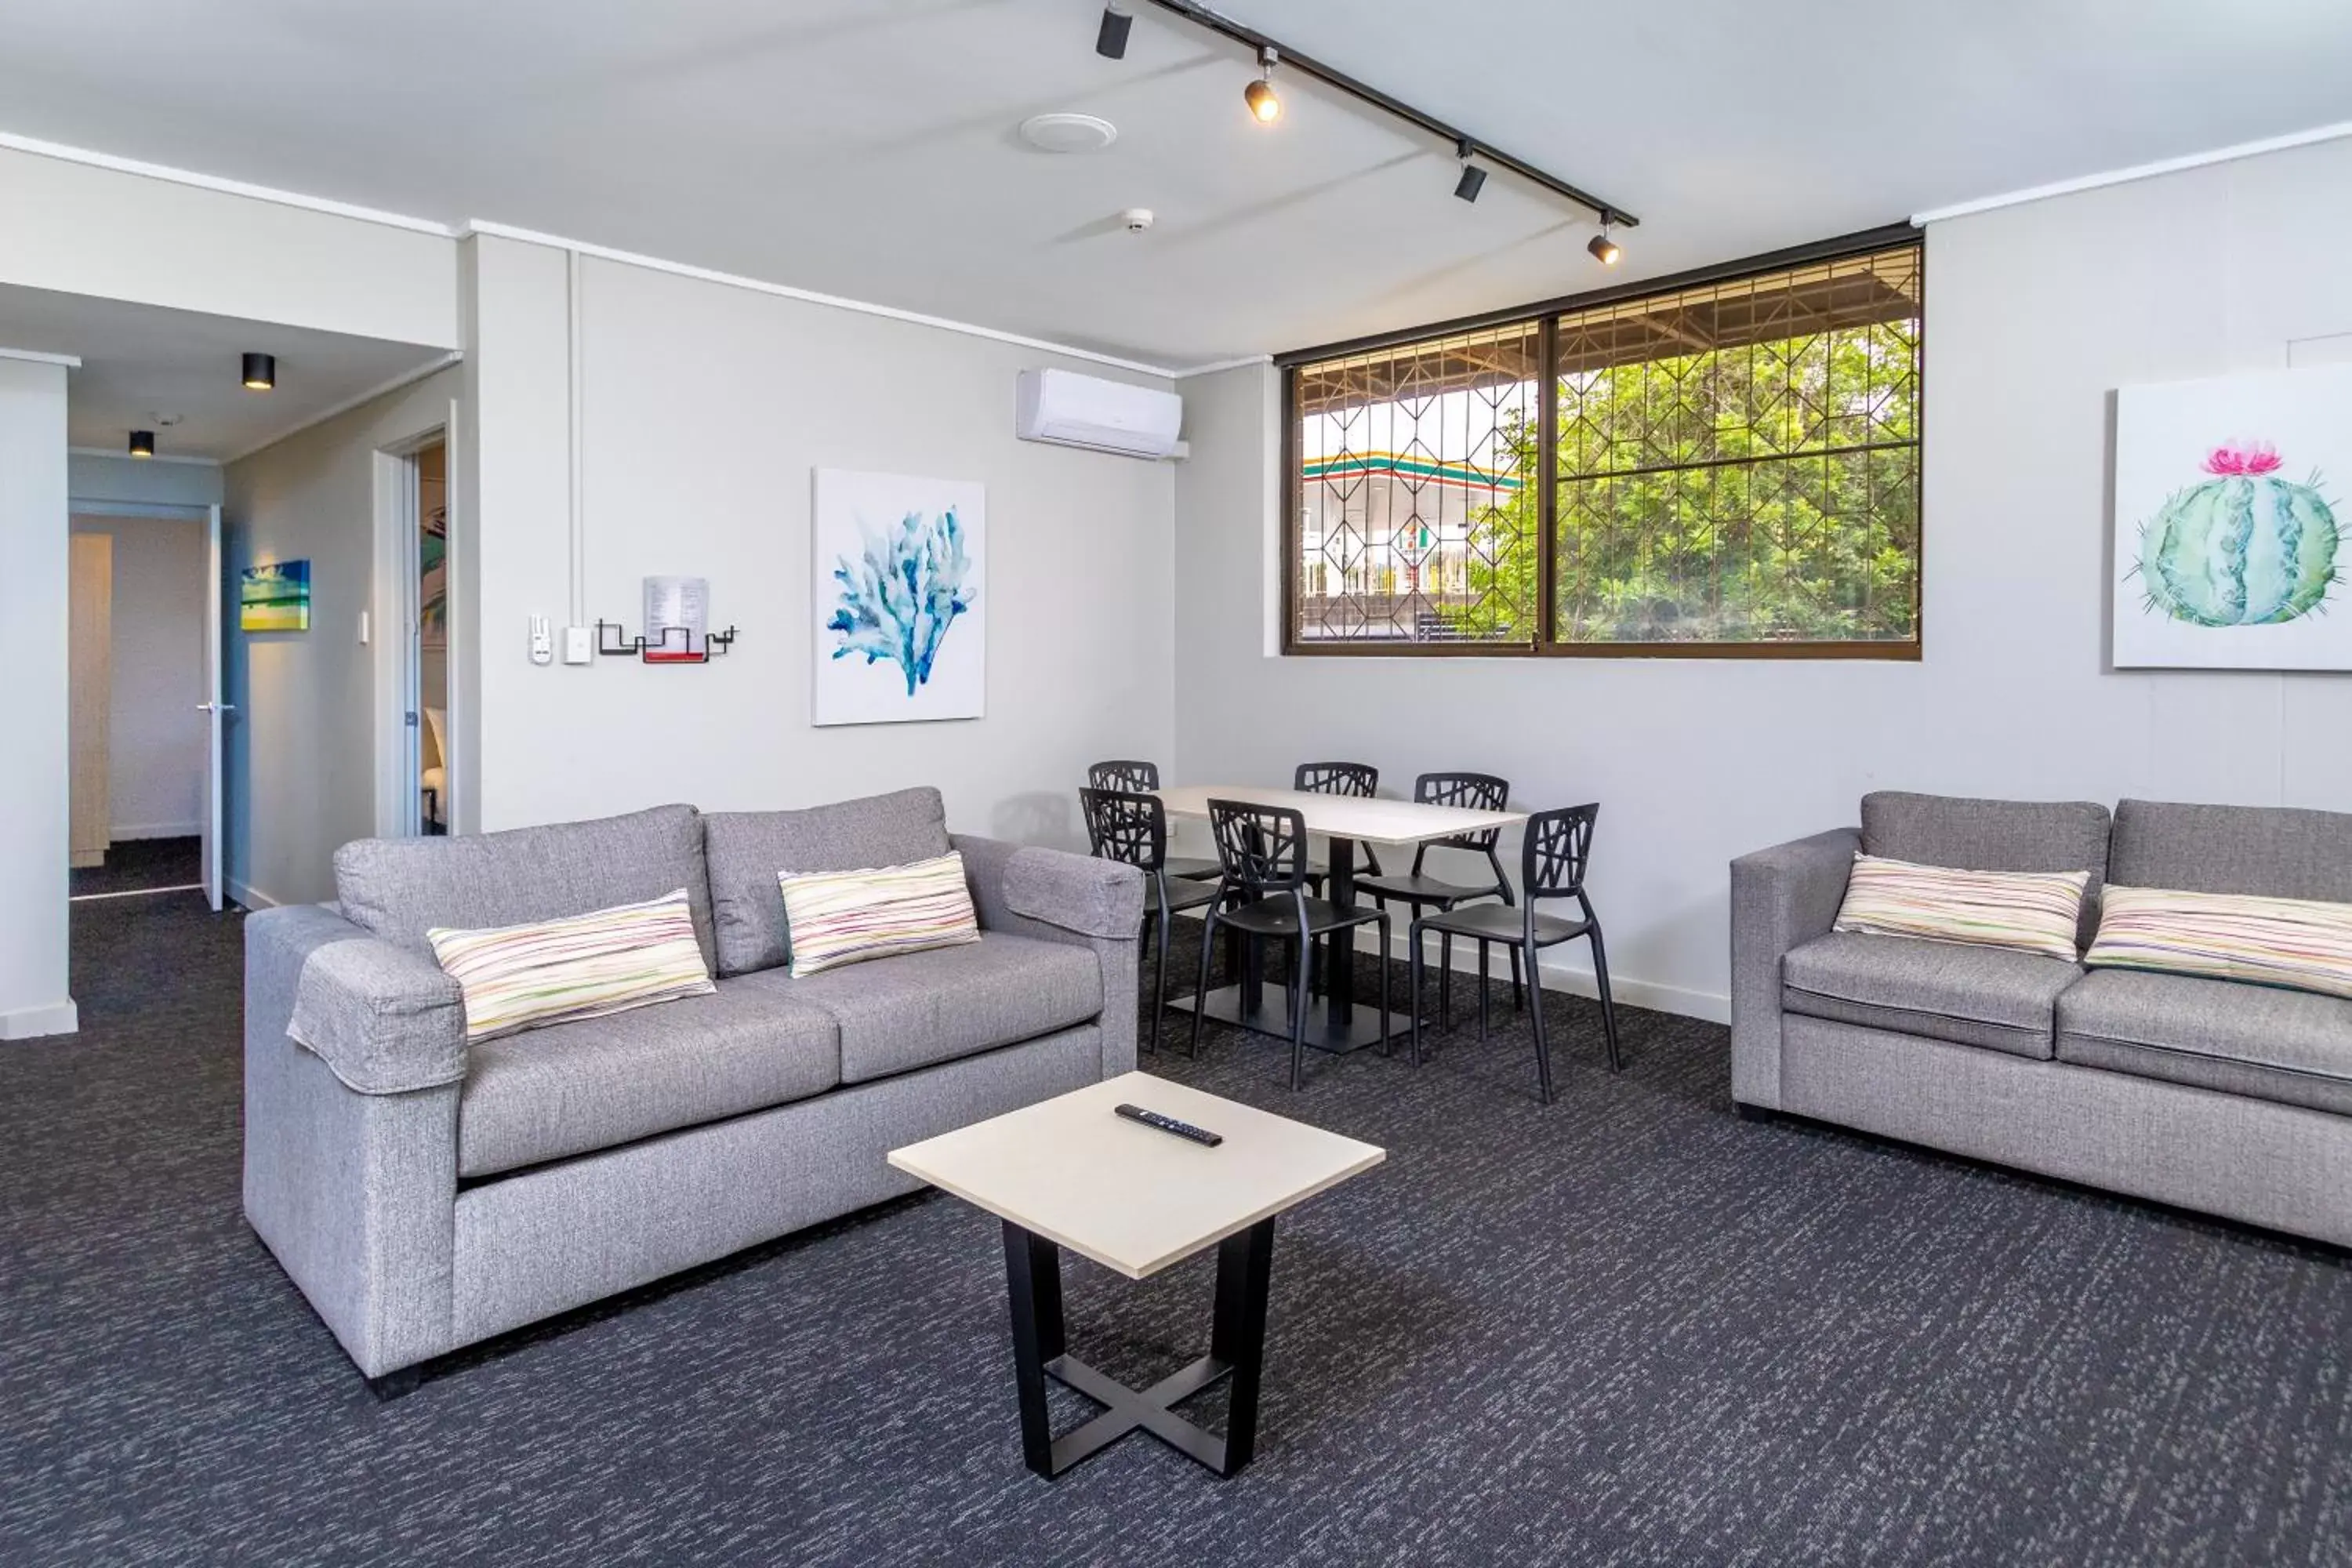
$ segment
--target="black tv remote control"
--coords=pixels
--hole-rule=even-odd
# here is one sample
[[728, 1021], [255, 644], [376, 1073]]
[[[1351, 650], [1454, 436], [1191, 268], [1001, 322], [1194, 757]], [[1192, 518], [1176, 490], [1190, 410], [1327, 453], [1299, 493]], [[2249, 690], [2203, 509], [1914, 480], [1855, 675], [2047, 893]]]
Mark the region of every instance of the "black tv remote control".
[[1221, 1135], [1162, 1114], [1130, 1104], [1123, 1103], [1116, 1107], [1117, 1114], [1181, 1138], [1211, 1147], [1221, 1144], [1223, 1140]]

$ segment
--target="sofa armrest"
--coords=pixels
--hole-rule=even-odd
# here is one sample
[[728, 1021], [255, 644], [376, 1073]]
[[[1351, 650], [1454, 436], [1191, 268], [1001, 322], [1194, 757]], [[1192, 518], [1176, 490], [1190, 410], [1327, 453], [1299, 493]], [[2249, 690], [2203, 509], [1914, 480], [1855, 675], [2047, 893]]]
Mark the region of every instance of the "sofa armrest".
[[286, 1034], [323, 1060], [340, 1081], [359, 1093], [376, 1095], [404, 1093], [461, 1081], [467, 1069], [466, 1011], [459, 984], [425, 955], [375, 938], [339, 919], [340, 933], [310, 922], [302, 934], [305, 943]]
[[982, 929], [1084, 945], [1094, 951], [1101, 968], [1104, 1005], [1100, 1018], [1105, 1078], [1135, 1068], [1140, 925], [1143, 912], [1143, 878], [1135, 868], [1092, 857], [970, 835], [952, 835], [951, 845], [962, 857]]
[[1741, 1104], [1778, 1110], [1780, 1106], [1781, 960], [1790, 950], [1831, 931], [1861, 839], [1858, 827], [1833, 830], [1742, 856], [1731, 863], [1731, 982], [1733, 1098]]

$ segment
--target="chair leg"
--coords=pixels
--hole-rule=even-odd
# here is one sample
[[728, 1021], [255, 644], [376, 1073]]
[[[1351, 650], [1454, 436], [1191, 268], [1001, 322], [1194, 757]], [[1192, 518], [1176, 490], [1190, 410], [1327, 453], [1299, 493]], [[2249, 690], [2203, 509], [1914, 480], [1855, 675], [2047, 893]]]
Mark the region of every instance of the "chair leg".
[[1424, 958], [1423, 937], [1416, 923], [1409, 937], [1409, 986], [1408, 1002], [1410, 1016], [1410, 1062], [1417, 1069], [1422, 1062], [1420, 1011]]
[[1292, 1050], [1291, 1058], [1291, 1088], [1294, 1092], [1303, 1088], [1304, 1060], [1304, 1032], [1308, 1005], [1308, 970], [1314, 943], [1310, 936], [1302, 930], [1297, 940], [1297, 953], [1295, 965], [1297, 991], [1291, 1015]]
[[[1529, 1010], [1535, 1043], [1541, 1103], [1549, 1107], [1554, 1101], [1554, 1089], [1546, 1033], [1541, 989], [1538, 986], [1530, 986]], [[1532, 976], [1536, 972], [1536, 950], [1530, 947], [1526, 950], [1528, 971]]]
[[1450, 995], [1452, 967], [1451, 962], [1452, 932], [1441, 932], [1439, 993], [1439, 1008], [1441, 1016], [1441, 1028], [1450, 1032], [1451, 1026]]
[[1155, 1057], [1159, 1052], [1163, 1016], [1166, 1005], [1166, 974], [1170, 953], [1170, 920], [1155, 917], [1149, 917], [1155, 927], [1156, 951], [1154, 996], [1149, 1050]]
[[1513, 993], [1513, 1004], [1515, 1011], [1524, 1011], [1526, 1004], [1522, 977], [1522, 952], [1520, 948], [1515, 945], [1510, 951]]
[[1202, 1025], [1209, 985], [1210, 967], [1218, 923], [1215, 906], [1212, 904], [1205, 921], [1202, 943], [1189, 1051], [1190, 1058], [1197, 1060], [1199, 1057]]
[[1597, 994], [1602, 1014], [1611, 1071], [1622, 1071], [1622, 1066], [1620, 1040], [1609, 982], [1601, 931], [1597, 922], [1591, 925], [1589, 932], [1595, 973]]
[[1481, 937], [1478, 941], [1478, 1007], [1479, 1038], [1482, 1045], [1487, 1040], [1489, 1032], [1488, 973], [1490, 943]]
[[1381, 956], [1380, 965], [1381, 980], [1380, 1023], [1383, 1058], [1393, 1056], [1392, 1038], [1391, 1035], [1391, 963], [1390, 957], [1392, 929], [1390, 918], [1383, 906], [1378, 923]]

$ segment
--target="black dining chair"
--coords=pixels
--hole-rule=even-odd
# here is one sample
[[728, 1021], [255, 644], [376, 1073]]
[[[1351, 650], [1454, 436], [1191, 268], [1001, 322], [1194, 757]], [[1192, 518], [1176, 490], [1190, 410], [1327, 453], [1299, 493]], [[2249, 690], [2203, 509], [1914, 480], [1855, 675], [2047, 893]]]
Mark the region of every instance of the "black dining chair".
[[[1380, 771], [1371, 764], [1344, 762], [1322, 762], [1297, 764], [1294, 773], [1295, 792], [1366, 798], [1376, 796]], [[1328, 875], [1328, 868], [1310, 861], [1307, 867], [1307, 884], [1319, 892]], [[1369, 843], [1359, 845], [1365, 866], [1372, 876], [1382, 874], [1376, 853]]]
[[[1113, 760], [1090, 763], [1087, 772], [1087, 787], [1098, 790], [1156, 794], [1161, 786], [1157, 763], [1141, 760]], [[1185, 879], [1216, 879], [1221, 874], [1219, 864], [1214, 858], [1169, 858], [1165, 868], [1167, 876]]]
[[[1423, 963], [1423, 937], [1428, 931], [1458, 935], [1478, 942], [1480, 955], [1480, 1036], [1486, 1037], [1488, 1007], [1485, 984], [1488, 944], [1498, 942], [1513, 944], [1524, 953], [1542, 1101], [1549, 1106], [1554, 1097], [1537, 958], [1543, 948], [1583, 937], [1590, 942], [1611, 1069], [1621, 1070], [1622, 1063], [1601, 926], [1584, 886], [1598, 805], [1591, 804], [1536, 813], [1526, 822], [1519, 889], [1525, 903], [1518, 910], [1500, 903], [1473, 903], [1417, 919], [1411, 928], [1412, 1060], [1417, 1067], [1421, 1058], [1419, 1008]], [[1575, 919], [1544, 914], [1538, 906], [1547, 900], [1575, 899], [1580, 913]]]
[[[1289, 941], [1296, 952], [1286, 984], [1291, 1035], [1291, 1089], [1303, 1088], [1306, 1019], [1310, 1005], [1308, 960], [1317, 938], [1368, 923], [1378, 924], [1383, 955], [1389, 948], [1391, 917], [1384, 910], [1343, 911], [1306, 891], [1306, 833], [1303, 816], [1297, 810], [1214, 799], [1208, 801], [1212, 829], [1223, 869], [1222, 902], [1209, 906], [1202, 951], [1200, 989], [1205, 994], [1212, 938], [1221, 925], [1254, 937]], [[1389, 1011], [1389, 965], [1382, 960], [1381, 1010], [1384, 1020]], [[1202, 1015], [1195, 1009], [1192, 1048], [1197, 1056]]]
[[[1430, 906], [1444, 910], [1482, 900], [1497, 899], [1507, 906], [1516, 900], [1497, 855], [1500, 829], [1488, 829], [1417, 846], [1409, 873], [1360, 879], [1357, 889], [1383, 907], [1391, 899], [1409, 904], [1413, 920]], [[1499, 812], [1507, 808], [1510, 786], [1504, 778], [1478, 773], [1425, 773], [1415, 779], [1413, 796], [1416, 803]], [[1492, 877], [1483, 883], [1454, 883], [1425, 874], [1425, 864], [1430, 849], [1447, 848], [1484, 857]], [[1451, 934], [1441, 934], [1439, 986], [1441, 1021], [1450, 1026]], [[1521, 952], [1516, 944], [1510, 949], [1514, 1009], [1523, 1006]]]
[[1165, 816], [1162, 804], [1155, 795], [1087, 787], [1080, 791], [1081, 804], [1094, 856], [1132, 866], [1146, 874], [1149, 897], [1143, 918], [1143, 935], [1148, 942], [1156, 935], [1153, 1005], [1148, 1050], [1157, 1055], [1166, 999], [1166, 985], [1171, 918], [1177, 912], [1213, 903], [1223, 895], [1220, 886], [1173, 879], [1167, 868]]

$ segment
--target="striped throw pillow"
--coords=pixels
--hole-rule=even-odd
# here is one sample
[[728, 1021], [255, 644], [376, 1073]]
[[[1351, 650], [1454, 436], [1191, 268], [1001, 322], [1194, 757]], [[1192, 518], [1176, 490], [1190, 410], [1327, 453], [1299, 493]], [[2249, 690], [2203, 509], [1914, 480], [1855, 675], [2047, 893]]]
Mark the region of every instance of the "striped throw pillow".
[[980, 935], [960, 853], [953, 852], [896, 867], [808, 874], [779, 873], [786, 911], [792, 974], [798, 978], [845, 964], [918, 951], [979, 942]]
[[559, 920], [488, 930], [432, 929], [426, 934], [439, 965], [462, 987], [469, 1043], [552, 1024], [591, 1018], [715, 990], [693, 928], [687, 891], [682, 888], [662, 898]]
[[1833, 925], [1836, 931], [1920, 938], [2020, 950], [2073, 962], [2078, 957], [2077, 922], [2090, 872], [1988, 872], [1928, 866], [1856, 853], [1843, 906]]
[[2084, 963], [2095, 966], [2141, 969], [2239, 981], [2352, 998], [2352, 904], [2248, 895], [2234, 895], [2109, 886], [2104, 892], [2099, 927]]

